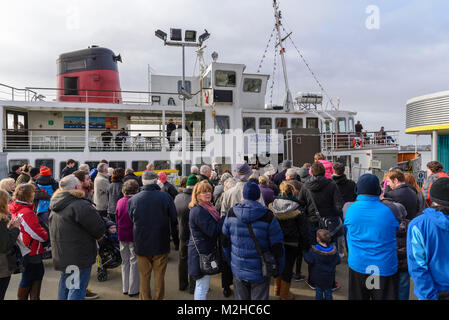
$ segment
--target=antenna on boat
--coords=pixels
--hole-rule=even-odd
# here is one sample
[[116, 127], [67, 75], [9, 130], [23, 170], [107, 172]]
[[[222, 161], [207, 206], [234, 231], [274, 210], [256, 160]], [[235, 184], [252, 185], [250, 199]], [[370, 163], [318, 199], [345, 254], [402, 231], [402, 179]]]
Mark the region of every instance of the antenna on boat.
[[281, 37], [280, 27], [281, 25], [281, 14], [276, 0], [273, 0], [273, 5], [275, 18], [276, 22], [275, 27], [277, 31], [279, 41], [278, 45], [280, 46], [280, 54], [282, 62], [283, 70], [285, 85], [286, 95], [284, 101], [284, 110], [290, 111], [293, 107], [293, 101], [290, 89], [289, 88], [288, 81], [287, 72], [284, 54], [285, 54], [285, 48], [283, 42], [286, 38], [290, 36], [291, 33], [284, 38]]

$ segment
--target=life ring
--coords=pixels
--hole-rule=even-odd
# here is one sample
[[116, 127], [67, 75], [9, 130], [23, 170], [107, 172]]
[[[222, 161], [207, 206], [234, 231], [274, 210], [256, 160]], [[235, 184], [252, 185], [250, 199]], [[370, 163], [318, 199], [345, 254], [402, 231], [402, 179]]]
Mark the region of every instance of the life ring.
[[359, 149], [363, 146], [363, 142], [361, 138], [357, 137], [355, 137], [352, 142], [352, 144], [353, 148], [358, 149]]

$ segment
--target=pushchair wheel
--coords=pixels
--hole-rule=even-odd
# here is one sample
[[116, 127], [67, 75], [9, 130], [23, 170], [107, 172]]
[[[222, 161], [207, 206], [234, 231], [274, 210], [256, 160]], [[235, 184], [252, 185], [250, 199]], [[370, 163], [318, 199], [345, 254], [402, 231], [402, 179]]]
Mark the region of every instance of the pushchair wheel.
[[97, 273], [97, 278], [99, 282], [103, 282], [107, 280], [107, 273], [106, 269], [98, 268]]

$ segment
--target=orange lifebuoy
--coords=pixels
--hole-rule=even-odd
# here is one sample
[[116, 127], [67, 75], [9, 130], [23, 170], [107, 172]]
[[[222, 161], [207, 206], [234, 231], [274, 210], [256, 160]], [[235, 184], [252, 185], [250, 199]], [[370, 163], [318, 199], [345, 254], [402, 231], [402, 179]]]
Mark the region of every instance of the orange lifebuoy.
[[361, 138], [357, 137], [355, 137], [352, 142], [353, 149], [354, 148], [358, 149], [361, 148], [363, 146], [363, 142]]

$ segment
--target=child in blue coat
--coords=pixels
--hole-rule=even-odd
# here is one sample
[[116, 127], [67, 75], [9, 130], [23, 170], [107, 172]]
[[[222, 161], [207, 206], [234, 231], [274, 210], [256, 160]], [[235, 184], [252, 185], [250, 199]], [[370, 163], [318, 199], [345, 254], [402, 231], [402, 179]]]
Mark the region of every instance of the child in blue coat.
[[304, 260], [310, 265], [310, 281], [316, 285], [316, 300], [333, 300], [332, 293], [332, 289], [335, 278], [336, 265], [340, 263], [340, 257], [335, 244], [331, 242], [331, 235], [329, 231], [324, 229], [319, 229], [316, 234], [317, 244], [313, 245], [309, 251], [309, 252], [304, 255]]

